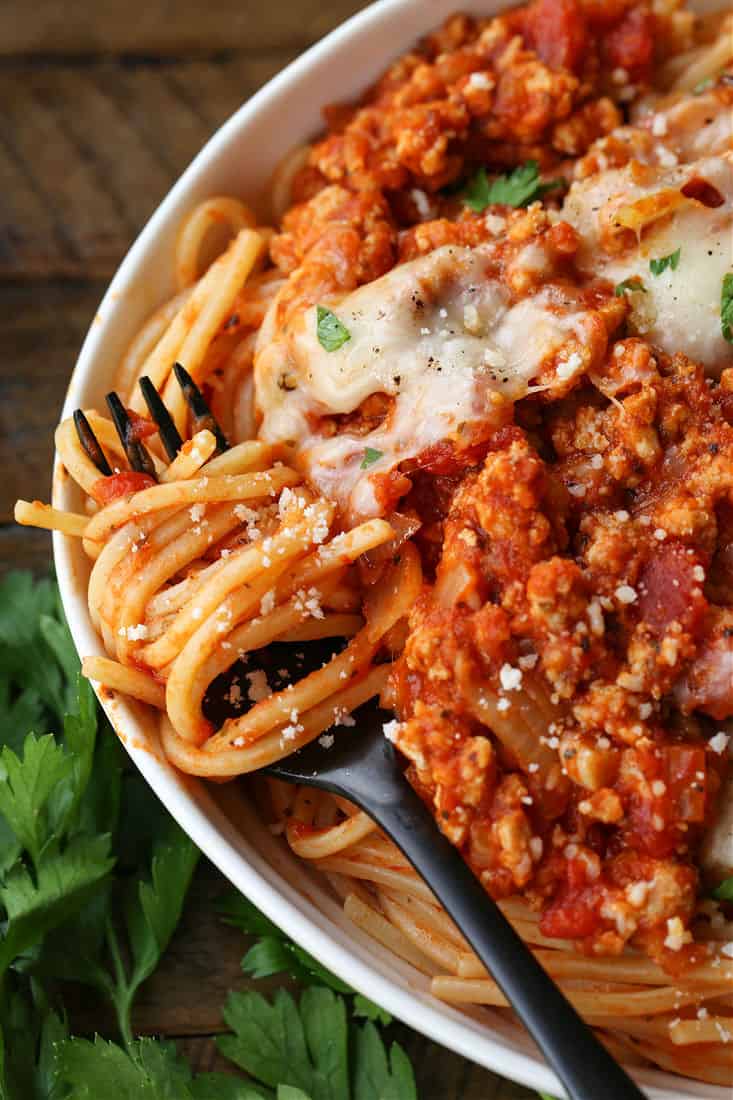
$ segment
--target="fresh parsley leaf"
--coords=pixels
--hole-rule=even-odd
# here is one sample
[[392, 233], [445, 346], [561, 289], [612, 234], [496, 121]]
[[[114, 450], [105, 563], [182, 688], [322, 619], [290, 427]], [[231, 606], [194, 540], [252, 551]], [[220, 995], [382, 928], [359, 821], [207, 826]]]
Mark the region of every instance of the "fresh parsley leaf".
[[10, 647], [19, 648], [33, 642], [38, 632], [41, 615], [52, 615], [55, 610], [55, 585], [49, 580], [35, 581], [31, 573], [26, 571], [9, 571], [0, 582], [0, 642]]
[[0, 754], [0, 810], [23, 848], [29, 852], [37, 868], [42, 850], [50, 836], [60, 828], [58, 800], [56, 796], [59, 787], [71, 773], [73, 765], [71, 758], [50, 734], [38, 739], [30, 733], [25, 741], [22, 758], [6, 746]]
[[255, 978], [262, 978], [285, 972], [305, 985], [319, 984], [324, 985], [338, 993], [349, 994], [354, 993], [353, 989], [333, 974], [305, 950], [287, 938], [281, 930], [267, 918], [247, 899], [236, 892], [231, 892], [218, 904], [219, 911], [227, 922], [240, 928], [246, 933], [258, 936], [260, 941], [253, 945], [242, 960], [242, 969]]
[[712, 892], [712, 897], [717, 900], [733, 902], [733, 876], [723, 880]]
[[367, 1023], [357, 1032], [354, 1080], [354, 1100], [417, 1100], [417, 1090], [411, 1065], [405, 1053], [397, 1043], [393, 1043], [388, 1056], [383, 1043], [373, 1023]]
[[271, 921], [248, 899], [236, 890], [230, 890], [217, 901], [217, 909], [220, 915], [225, 922], [238, 928], [245, 933], [260, 936], [267, 936], [284, 937], [276, 925]]
[[516, 207], [526, 206], [533, 201], [540, 199], [548, 192], [563, 186], [566, 181], [558, 179], [544, 183], [540, 181], [538, 162], [529, 159], [525, 164], [517, 167], [508, 175], [502, 175], [489, 182], [485, 167], [480, 167], [468, 183], [463, 194], [463, 202], [475, 211], [480, 213], [492, 204], [501, 204]]
[[355, 1017], [367, 1019], [372, 1022], [387, 1026], [392, 1022], [392, 1017], [390, 1013], [361, 994], [357, 993], [354, 997], [352, 1010]]
[[[75, 692], [75, 677], [67, 680], [57, 654], [46, 639], [51, 637], [59, 653], [63, 649], [65, 637], [68, 641], [68, 651], [64, 653], [65, 667], [73, 666], [78, 669], [78, 661], [60, 608], [56, 586], [48, 580], [34, 583], [30, 574], [25, 572], [10, 572], [0, 582], [0, 686], [0, 694], [14, 699], [27, 692], [35, 694], [42, 703], [46, 713], [32, 727], [38, 733], [49, 732], [53, 723], [60, 723], [65, 713], [73, 708]], [[24, 737], [29, 729], [21, 727], [14, 738], [1, 737], [3, 742], [18, 750], [20, 737]], [[42, 629], [41, 622], [47, 619], [57, 623], [59, 631], [47, 624]], [[0, 737], [7, 725], [2, 722], [0, 729]]]
[[262, 1088], [242, 1079], [221, 1073], [204, 1073], [196, 1076], [191, 1085], [191, 1094], [194, 1100], [276, 1100], [271, 1090]]
[[320, 345], [328, 352], [334, 352], [343, 346], [351, 337], [350, 332], [335, 314], [331, 310], [319, 305], [317, 309], [317, 335]]
[[36, 866], [44, 848], [55, 835], [62, 835], [70, 825], [89, 782], [96, 737], [96, 717], [93, 693], [88, 683], [78, 676], [78, 693], [77, 712], [64, 717], [64, 745], [58, 744], [50, 734], [39, 738], [30, 733], [26, 739], [21, 757], [6, 745], [0, 754], [0, 811], [22, 846], [27, 850]]
[[55, 1065], [55, 1048], [68, 1034], [64, 1020], [50, 1008], [44, 992], [36, 982], [25, 994], [6, 986], [2, 1002], [2, 1030], [0, 1034], [0, 1097], [4, 1100], [61, 1100], [57, 1087]]
[[723, 278], [721, 290], [721, 328], [724, 339], [733, 344], [733, 273], [728, 273]]
[[114, 925], [108, 921], [108, 939], [115, 970], [115, 983], [109, 994], [117, 1013], [120, 1030], [128, 1046], [131, 1039], [130, 1014], [133, 1000], [139, 988], [157, 966], [180, 919], [186, 894], [199, 856], [198, 851], [186, 834], [170, 820], [167, 831], [154, 845], [150, 880], [138, 879], [128, 891], [125, 920], [132, 956], [132, 964], [129, 975], [125, 971]]
[[0, 677], [0, 746], [7, 746], [19, 755], [22, 751], [23, 743], [29, 730], [42, 731], [44, 724], [44, 706], [42, 698], [34, 688], [28, 688], [15, 693], [10, 679]]
[[186, 894], [199, 857], [199, 851], [188, 836], [174, 822], [169, 821], [168, 829], [155, 845], [152, 862], [151, 880], [138, 882], [137, 897], [126, 913], [136, 971], [149, 975], [165, 950], [180, 919]]
[[[43, 613], [39, 619], [39, 633], [53, 653], [69, 685], [73, 688], [76, 683], [80, 670], [80, 662], [67, 625], [65, 621]], [[89, 693], [93, 694], [90, 686]]]
[[673, 271], [677, 269], [680, 260], [681, 252], [681, 246], [672, 253], [658, 259], [651, 259], [649, 263], [650, 270], [653, 275], [658, 276], [668, 268]]
[[314, 1100], [349, 1100], [347, 1028], [344, 1002], [331, 991], [323, 988], [312, 988], [304, 991], [298, 1004], [285, 990], [278, 990], [271, 1004], [254, 992], [230, 994], [224, 1009], [224, 1019], [234, 1034], [219, 1036], [217, 1043], [222, 1053], [262, 1083], [269, 1086], [288, 1085], [303, 1090]]
[[192, 1076], [189, 1066], [178, 1056], [173, 1044], [144, 1038], [133, 1043], [127, 1052], [120, 1047], [97, 1036], [93, 1042], [85, 1039], [75, 1038], [62, 1043], [57, 1051], [57, 1072], [59, 1080], [72, 1089], [73, 1100], [96, 1100], [113, 1095], [118, 1100], [189, 1100]]
[[16, 958], [77, 910], [105, 880], [113, 865], [108, 835], [92, 837], [78, 837], [69, 842], [62, 851], [50, 851], [42, 856], [36, 866], [34, 876], [19, 860], [0, 883], [0, 902], [5, 907], [7, 924], [4, 937], [0, 942], [0, 976]]
[[281, 938], [273, 936], [264, 936], [248, 950], [243, 959], [241, 965], [244, 972], [256, 979], [260, 979], [284, 972], [289, 972], [294, 977], [298, 977], [293, 972], [294, 959]]
[[365, 469], [377, 462], [383, 455], [382, 451], [366, 446], [363, 459], [360, 465], [360, 469]]
[[646, 289], [640, 278], [635, 276], [624, 280], [615, 286], [614, 293], [616, 297], [622, 297], [626, 292], [633, 293], [638, 292], [647, 293]]

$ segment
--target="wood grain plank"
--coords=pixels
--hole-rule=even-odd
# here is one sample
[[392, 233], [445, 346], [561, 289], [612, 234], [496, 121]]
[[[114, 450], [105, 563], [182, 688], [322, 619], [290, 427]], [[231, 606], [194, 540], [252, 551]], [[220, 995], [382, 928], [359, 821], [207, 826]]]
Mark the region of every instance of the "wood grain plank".
[[71, 373], [84, 336], [93, 318], [103, 291], [103, 284], [51, 283], [32, 287], [21, 285], [0, 285], [0, 344], [3, 356], [3, 368], [0, 372], [0, 468], [4, 471], [0, 488], [0, 524], [11, 522], [14, 502], [17, 497], [49, 499], [54, 430]]
[[51, 536], [46, 532], [17, 526], [13, 523], [0, 524], [0, 576], [14, 569], [29, 569], [37, 576], [45, 576], [50, 572], [52, 560], [51, 551]]
[[278, 47], [300, 49], [319, 38], [366, 4], [361, 0], [300, 0], [293, 4], [263, 4], [253, 0], [209, 0], [205, 5], [197, 0], [110, 0], [101, 5], [94, 0], [77, 0], [73, 3], [62, 3], [57, 0], [37, 0], [31, 5], [25, 0], [6, 0], [0, 7], [0, 55], [120, 53], [139, 54], [201, 53], [216, 50], [246, 49], [253, 52]]
[[110, 278], [133, 240], [168, 190], [215, 129], [246, 99], [291, 59], [290, 52], [278, 52], [217, 62], [189, 61], [162, 67], [131, 66], [111, 61], [84, 67], [0, 67], [0, 180], [5, 200], [0, 205], [0, 280], [38, 278]]

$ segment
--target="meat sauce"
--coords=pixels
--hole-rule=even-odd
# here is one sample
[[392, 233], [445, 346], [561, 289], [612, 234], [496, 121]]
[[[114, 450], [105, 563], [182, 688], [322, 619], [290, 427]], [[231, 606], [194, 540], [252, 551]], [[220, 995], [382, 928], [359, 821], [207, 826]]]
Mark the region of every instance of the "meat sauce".
[[[520, 891], [542, 910], [541, 929], [546, 936], [576, 940], [590, 952], [617, 952], [630, 938], [673, 966], [663, 932], [671, 918], [691, 919], [697, 887], [696, 848], [712, 819], [729, 761], [708, 743], [722, 714], [719, 690], [705, 697], [704, 685], [713, 681], [693, 672], [715, 660], [724, 630], [716, 625], [726, 612], [706, 589], [707, 571], [718, 550], [717, 510], [733, 493], [733, 432], [726, 414], [727, 375], [712, 389], [694, 363], [652, 352], [640, 340], [623, 340], [610, 349], [606, 370], [564, 402], [536, 406], [522, 417], [528, 427], [515, 425], [498, 432], [469, 471], [418, 481], [410, 499], [438, 531], [432, 549], [440, 548], [434, 583], [412, 612], [409, 637], [393, 678], [402, 724], [397, 743], [409, 759], [412, 780], [434, 807], [438, 821], [497, 898]], [[478, 766], [475, 746], [490, 735], [476, 715], [475, 696], [493, 692], [509, 717], [527, 691], [537, 706], [529, 721], [535, 742], [560, 760], [564, 775], [549, 788], [512, 745], [511, 730]], [[645, 463], [638, 462], [638, 442], [652, 430], [656, 445]], [[653, 396], [654, 411], [643, 424], [631, 412]], [[576, 495], [582, 461], [589, 474]], [[611, 382], [622, 399], [604, 397]], [[683, 702], [694, 680], [694, 701]], [[622, 378], [637, 379], [625, 391]]]

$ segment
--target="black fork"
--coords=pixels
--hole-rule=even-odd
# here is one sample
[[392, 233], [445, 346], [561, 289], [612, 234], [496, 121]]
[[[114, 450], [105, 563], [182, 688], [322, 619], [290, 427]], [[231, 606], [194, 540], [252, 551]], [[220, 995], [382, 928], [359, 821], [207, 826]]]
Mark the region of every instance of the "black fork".
[[[112, 391], [106, 395], [107, 405], [131, 469], [157, 479], [153, 459], [145, 446], [137, 437], [127, 410], [116, 392]], [[202, 393], [187, 371], [177, 362], [172, 370], [189, 408], [194, 432], [207, 428], [214, 434], [217, 443], [216, 454], [229, 448], [229, 442], [212, 414]], [[173, 461], [184, 442], [157, 390], [149, 378], [144, 375], [139, 381], [140, 389], [169, 460]], [[104, 477], [113, 473], [102, 447], [82, 410], [77, 408], [72, 416], [80, 443], [86, 454]]]
[[[393, 717], [371, 701], [355, 711], [356, 726], [336, 736], [327, 746], [318, 739], [286, 758], [261, 770], [266, 774], [289, 783], [302, 784], [341, 795], [365, 811], [394, 842], [425, 881], [498, 984], [564, 1086], [570, 1100], [645, 1100], [641, 1091], [593, 1033], [536, 959], [455, 848], [441, 832], [431, 813], [404, 776], [404, 762], [384, 733], [383, 723]], [[334, 652], [329, 642], [291, 643], [275, 643], [253, 655], [243, 670], [238, 663], [212, 684], [204, 704], [205, 715], [217, 726], [232, 715], [244, 713], [229, 702], [231, 677], [259, 666], [275, 691], [319, 668]]]
[[640, 1090], [592, 1032], [537, 960], [454, 847], [438, 828], [431, 813], [407, 781], [397, 753], [382, 731], [385, 714], [365, 705], [357, 714], [357, 727], [336, 737], [330, 749], [315, 741], [293, 755], [263, 770], [286, 782], [303, 784], [338, 794], [363, 809], [395, 843], [430, 888], [493, 977], [564, 1086], [571, 1100], [644, 1100]]

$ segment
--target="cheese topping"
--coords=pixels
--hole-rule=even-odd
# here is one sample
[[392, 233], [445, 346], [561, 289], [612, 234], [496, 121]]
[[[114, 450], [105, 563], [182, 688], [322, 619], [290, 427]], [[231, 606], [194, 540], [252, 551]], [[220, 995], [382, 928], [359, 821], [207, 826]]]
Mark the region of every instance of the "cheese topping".
[[[557, 361], [559, 378], [568, 377], [567, 364], [582, 364], [578, 352], [586, 341], [587, 313], [557, 286], [546, 285], [515, 303], [505, 282], [487, 272], [496, 244], [475, 247], [445, 246], [399, 267], [328, 306], [347, 329], [351, 337], [336, 351], [326, 351], [318, 341], [316, 307], [306, 309], [282, 332], [266, 320], [255, 359], [257, 403], [263, 419], [259, 434], [264, 440], [295, 442], [310, 479], [321, 491], [344, 506], [352, 518], [379, 514], [383, 509], [377, 487], [384, 474], [443, 440], [450, 441], [460, 450], [506, 421], [509, 405], [524, 396], [543, 365]], [[352, 413], [374, 394], [388, 395], [390, 409], [379, 425], [366, 433], [348, 429], [328, 434], [317, 424], [320, 417]], [[536, 271], [550, 266], [539, 245], [525, 250], [528, 267]], [[362, 467], [366, 447], [380, 454], [365, 471]]]
[[[564, 205], [563, 216], [580, 232], [583, 244], [578, 263], [617, 284], [638, 276], [647, 292], [631, 294], [630, 328], [671, 354], [680, 351], [702, 363], [712, 376], [733, 363], [733, 347], [721, 336], [720, 297], [723, 276], [733, 268], [733, 153], [669, 169], [632, 162], [621, 169], [608, 170], [572, 186]], [[669, 267], [658, 277], [650, 272], [649, 261], [673, 254], [679, 248], [681, 257], [675, 271]], [[629, 230], [633, 230], [637, 241], [628, 246]], [[718, 206], [704, 204], [721, 200]]]

